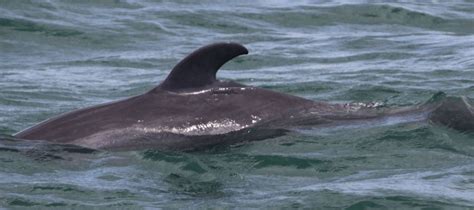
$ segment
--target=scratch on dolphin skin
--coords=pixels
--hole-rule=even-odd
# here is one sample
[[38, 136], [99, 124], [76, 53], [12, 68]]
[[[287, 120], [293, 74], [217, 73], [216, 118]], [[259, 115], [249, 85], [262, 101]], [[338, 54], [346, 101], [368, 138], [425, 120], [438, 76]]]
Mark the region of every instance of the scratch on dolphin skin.
[[[174, 94], [185, 96], [190, 95], [198, 95], [211, 92], [214, 93], [227, 93], [227, 92], [231, 93], [235, 93], [238, 91], [254, 90], [256, 88], [250, 87], [232, 88], [223, 87], [219, 88], [212, 88], [198, 91], [188, 92], [179, 92]], [[233, 92], [234, 91], [236, 92]]]
[[380, 102], [363, 103], [359, 102], [360, 103], [349, 103], [343, 104], [343, 106], [346, 110], [350, 112], [357, 111], [363, 108], [376, 108], [384, 106], [384, 104]]
[[242, 124], [238, 123], [234, 120], [229, 119], [209, 121], [210, 122], [196, 124], [187, 126], [175, 127], [162, 126], [158, 127], [135, 127], [135, 131], [136, 130], [147, 133], [170, 133], [188, 135], [209, 135], [224, 134], [229, 132], [236, 131], [246, 128], [253, 124], [255, 124], [262, 119], [257, 116], [252, 115], [252, 124]]
[[263, 119], [255, 115], [251, 115], [252, 120], [252, 124], [254, 124], [262, 120]]
[[179, 95], [184, 95], [182, 96], [191, 95], [196, 95], [205, 93], [210, 92], [213, 90], [211, 89], [205, 89], [207, 90], [196, 91], [190, 92], [176, 93]]

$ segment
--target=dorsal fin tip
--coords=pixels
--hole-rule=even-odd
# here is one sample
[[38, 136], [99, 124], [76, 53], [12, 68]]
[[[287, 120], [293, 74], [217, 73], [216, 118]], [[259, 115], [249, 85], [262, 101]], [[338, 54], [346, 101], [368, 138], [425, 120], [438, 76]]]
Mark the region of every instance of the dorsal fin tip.
[[157, 87], [166, 90], [177, 90], [182, 89], [197, 88], [209, 85], [216, 81], [216, 74], [220, 67], [230, 60], [242, 54], [248, 54], [248, 50], [243, 46], [241, 44], [229, 42], [221, 42], [207, 45], [196, 50], [180, 61], [171, 71], [167, 78]]

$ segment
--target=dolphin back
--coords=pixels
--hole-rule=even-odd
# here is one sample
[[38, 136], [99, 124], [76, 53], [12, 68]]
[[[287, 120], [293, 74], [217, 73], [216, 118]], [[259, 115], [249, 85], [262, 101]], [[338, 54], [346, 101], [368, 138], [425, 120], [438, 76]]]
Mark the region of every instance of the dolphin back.
[[468, 132], [474, 132], [474, 109], [467, 97], [446, 97], [434, 111], [430, 114], [429, 119], [431, 122], [449, 127], [459, 131]]

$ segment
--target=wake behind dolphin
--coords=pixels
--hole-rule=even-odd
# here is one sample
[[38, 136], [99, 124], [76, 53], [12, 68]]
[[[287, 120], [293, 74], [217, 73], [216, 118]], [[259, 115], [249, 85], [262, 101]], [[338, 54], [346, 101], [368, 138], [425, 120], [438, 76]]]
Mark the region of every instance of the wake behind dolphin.
[[168, 76], [161, 84], [144, 94], [118, 101], [77, 110], [49, 119], [16, 134], [15, 137], [34, 140], [45, 140], [50, 142], [77, 145], [95, 149], [122, 150], [148, 149], [169, 150], [192, 150], [220, 144], [228, 144], [245, 141], [258, 140], [283, 135], [292, 128], [308, 126], [334, 126], [392, 119], [408, 119], [414, 115], [416, 120], [426, 120], [462, 131], [470, 132], [474, 130], [474, 110], [466, 98], [449, 98], [419, 106], [393, 109], [382, 107], [372, 107], [343, 104], [333, 104], [308, 100], [303, 98], [256, 87], [246, 86], [233, 81], [216, 80], [216, 74], [220, 67], [233, 58], [248, 53], [246, 48], [236, 43], [216, 43], [201, 48], [190, 54], [176, 65]]

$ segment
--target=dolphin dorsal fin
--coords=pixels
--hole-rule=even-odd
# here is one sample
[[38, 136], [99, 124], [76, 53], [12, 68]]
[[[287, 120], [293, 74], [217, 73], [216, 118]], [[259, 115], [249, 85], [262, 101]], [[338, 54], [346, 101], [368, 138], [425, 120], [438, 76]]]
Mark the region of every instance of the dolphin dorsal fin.
[[200, 48], [193, 52], [178, 63], [167, 77], [158, 87], [165, 90], [174, 91], [182, 89], [197, 88], [212, 84], [216, 81], [216, 74], [220, 67], [233, 58], [243, 54], [247, 54], [248, 50], [242, 45], [235, 43], [215, 43]]

